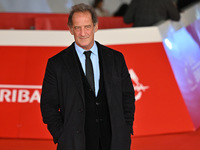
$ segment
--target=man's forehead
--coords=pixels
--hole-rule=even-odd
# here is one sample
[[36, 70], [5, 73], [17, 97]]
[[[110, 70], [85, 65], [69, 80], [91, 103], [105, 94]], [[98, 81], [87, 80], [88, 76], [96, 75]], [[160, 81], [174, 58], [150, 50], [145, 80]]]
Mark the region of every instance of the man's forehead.
[[92, 19], [91, 13], [89, 11], [86, 11], [82, 12], [75, 12], [72, 17], [72, 19], [75, 17], [82, 16], [86, 16]]
[[72, 18], [72, 24], [75, 26], [80, 26], [89, 25], [93, 24], [91, 16], [92, 15], [88, 12], [78, 12], [74, 13], [74, 14]]

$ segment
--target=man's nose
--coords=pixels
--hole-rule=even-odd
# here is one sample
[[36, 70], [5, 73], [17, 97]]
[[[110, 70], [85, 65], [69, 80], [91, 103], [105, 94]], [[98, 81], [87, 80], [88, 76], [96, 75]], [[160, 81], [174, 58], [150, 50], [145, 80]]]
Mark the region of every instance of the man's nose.
[[85, 29], [86, 28], [81, 28], [81, 33], [80, 31], [81, 36], [84, 36], [86, 32]]

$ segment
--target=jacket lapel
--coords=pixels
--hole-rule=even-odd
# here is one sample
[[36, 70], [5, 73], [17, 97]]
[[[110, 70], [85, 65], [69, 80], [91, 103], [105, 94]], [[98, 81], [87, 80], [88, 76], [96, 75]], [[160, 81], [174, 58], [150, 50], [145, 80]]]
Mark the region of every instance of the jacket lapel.
[[[81, 74], [81, 72], [79, 68], [78, 61], [79, 61], [77, 55], [75, 51], [74, 42], [72, 45], [68, 47], [68, 48], [63, 56], [63, 59], [65, 63], [66, 68], [68, 69], [75, 84], [80, 94], [84, 101], [84, 92], [82, 79]], [[99, 57], [101, 57], [102, 62], [101, 60], [103, 72], [105, 87], [105, 88], [107, 95], [108, 103], [111, 99], [111, 94], [109, 94], [111, 91], [112, 73], [114, 63], [112, 50], [111, 51], [102, 45], [97, 42], [96, 41], [98, 48], [99, 53]]]
[[103, 72], [105, 87], [105, 88], [107, 95], [108, 103], [111, 99], [111, 87], [113, 67], [114, 62], [113, 57], [113, 53], [108, 49], [97, 42], [96, 42], [98, 47], [99, 53], [99, 57], [101, 57], [102, 62], [101, 60]]
[[63, 59], [67, 68], [68, 69], [75, 84], [83, 100], [84, 100], [84, 92], [83, 85], [82, 81], [81, 72], [79, 68], [78, 61], [79, 61], [77, 56], [75, 55], [77, 55], [75, 51], [74, 44], [74, 42], [72, 45], [67, 48], [69, 49], [67, 49], [65, 54], [63, 55]]

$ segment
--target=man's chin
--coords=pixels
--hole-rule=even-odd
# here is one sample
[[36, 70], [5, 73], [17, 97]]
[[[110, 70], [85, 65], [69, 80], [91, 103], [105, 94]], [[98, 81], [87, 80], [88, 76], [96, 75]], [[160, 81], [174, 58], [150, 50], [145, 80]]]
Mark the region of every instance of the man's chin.
[[81, 42], [80, 47], [82, 47], [82, 48], [87, 50], [89, 48], [89, 44], [87, 43], [82, 43]]

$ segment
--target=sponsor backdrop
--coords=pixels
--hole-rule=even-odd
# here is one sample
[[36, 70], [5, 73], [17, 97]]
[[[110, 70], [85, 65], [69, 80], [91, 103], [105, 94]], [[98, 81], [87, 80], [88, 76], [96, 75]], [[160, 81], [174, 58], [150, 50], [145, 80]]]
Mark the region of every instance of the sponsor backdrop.
[[[188, 84], [191, 84], [190, 88], [181, 88], [180, 84], [186, 82], [186, 73], [182, 79], [175, 73], [176, 67], [180, 68], [181, 62], [174, 66], [172, 65], [177, 61], [172, 61], [174, 54], [174, 52], [168, 60], [170, 50], [165, 51], [166, 43], [163, 47], [162, 40], [157, 40], [157, 42], [144, 42], [146, 41], [135, 43], [122, 43], [106, 44], [107, 46], [120, 51], [124, 54], [134, 87], [135, 87], [136, 105], [135, 121], [133, 125], [135, 136], [139, 136], [157, 134], [162, 134], [192, 131], [199, 127], [199, 118], [193, 116], [194, 113], [188, 107], [189, 104], [194, 105], [199, 103], [199, 89], [200, 85], [199, 80], [199, 61], [200, 51], [198, 45], [196, 48], [194, 53], [195, 55], [191, 55], [186, 62], [192, 62], [189, 64], [185, 63], [187, 70], [192, 67], [195, 73], [196, 80], [191, 81], [187, 80]], [[24, 44], [26, 45], [17, 46], [17, 44], [12, 46], [0, 44], [0, 67], [1, 71], [0, 76], [0, 118], [1, 122], [0, 135], [1, 138], [27, 138], [50, 139], [51, 137], [45, 125], [43, 124], [39, 107], [42, 83], [46, 65], [48, 58], [63, 50], [66, 46], [33, 46]], [[186, 95], [188, 96], [187, 90], [192, 90], [193, 97], [184, 102]], [[115, 30], [111, 30], [109, 35], [113, 36], [112, 38], [118, 37]], [[46, 31], [46, 38], [51, 40], [49, 31]], [[130, 34], [135, 33], [135, 30], [129, 30]], [[29, 37], [28, 33], [26, 38], [19, 39], [22, 41]], [[185, 55], [189, 56], [189, 52], [186, 50]], [[183, 59], [183, 57], [178, 57], [178, 53], [176, 59]], [[150, 34], [148, 38], [152, 38], [152, 34]], [[200, 114], [198, 110], [196, 116]], [[168, 39], [168, 44], [170, 43], [170, 39]], [[182, 70], [186, 70], [184, 66]], [[20, 36], [21, 31], [18, 31]], [[136, 36], [139, 38], [143, 36]], [[190, 60], [195, 60], [195, 62]], [[105, 44], [106, 42], [101, 43]]]
[[[189, 116], [180, 92], [177, 85], [167, 58], [161, 42], [152, 44], [139, 44], [117, 45], [109, 45], [113, 48], [122, 51], [125, 56], [132, 80], [135, 87], [137, 100], [136, 105], [136, 118], [134, 126], [135, 135], [159, 134], [163, 133], [174, 132], [189, 131], [193, 127]], [[51, 138], [45, 126], [42, 122], [39, 105], [42, 81], [44, 74], [47, 59], [65, 48], [63, 47], [22, 47], [20, 46], [16, 47], [12, 46], [12, 47], [7, 46], [5, 47], [1, 47], [0, 64], [1, 71], [0, 84], [0, 117], [1, 121], [0, 136], [5, 137], [32, 138]]]

